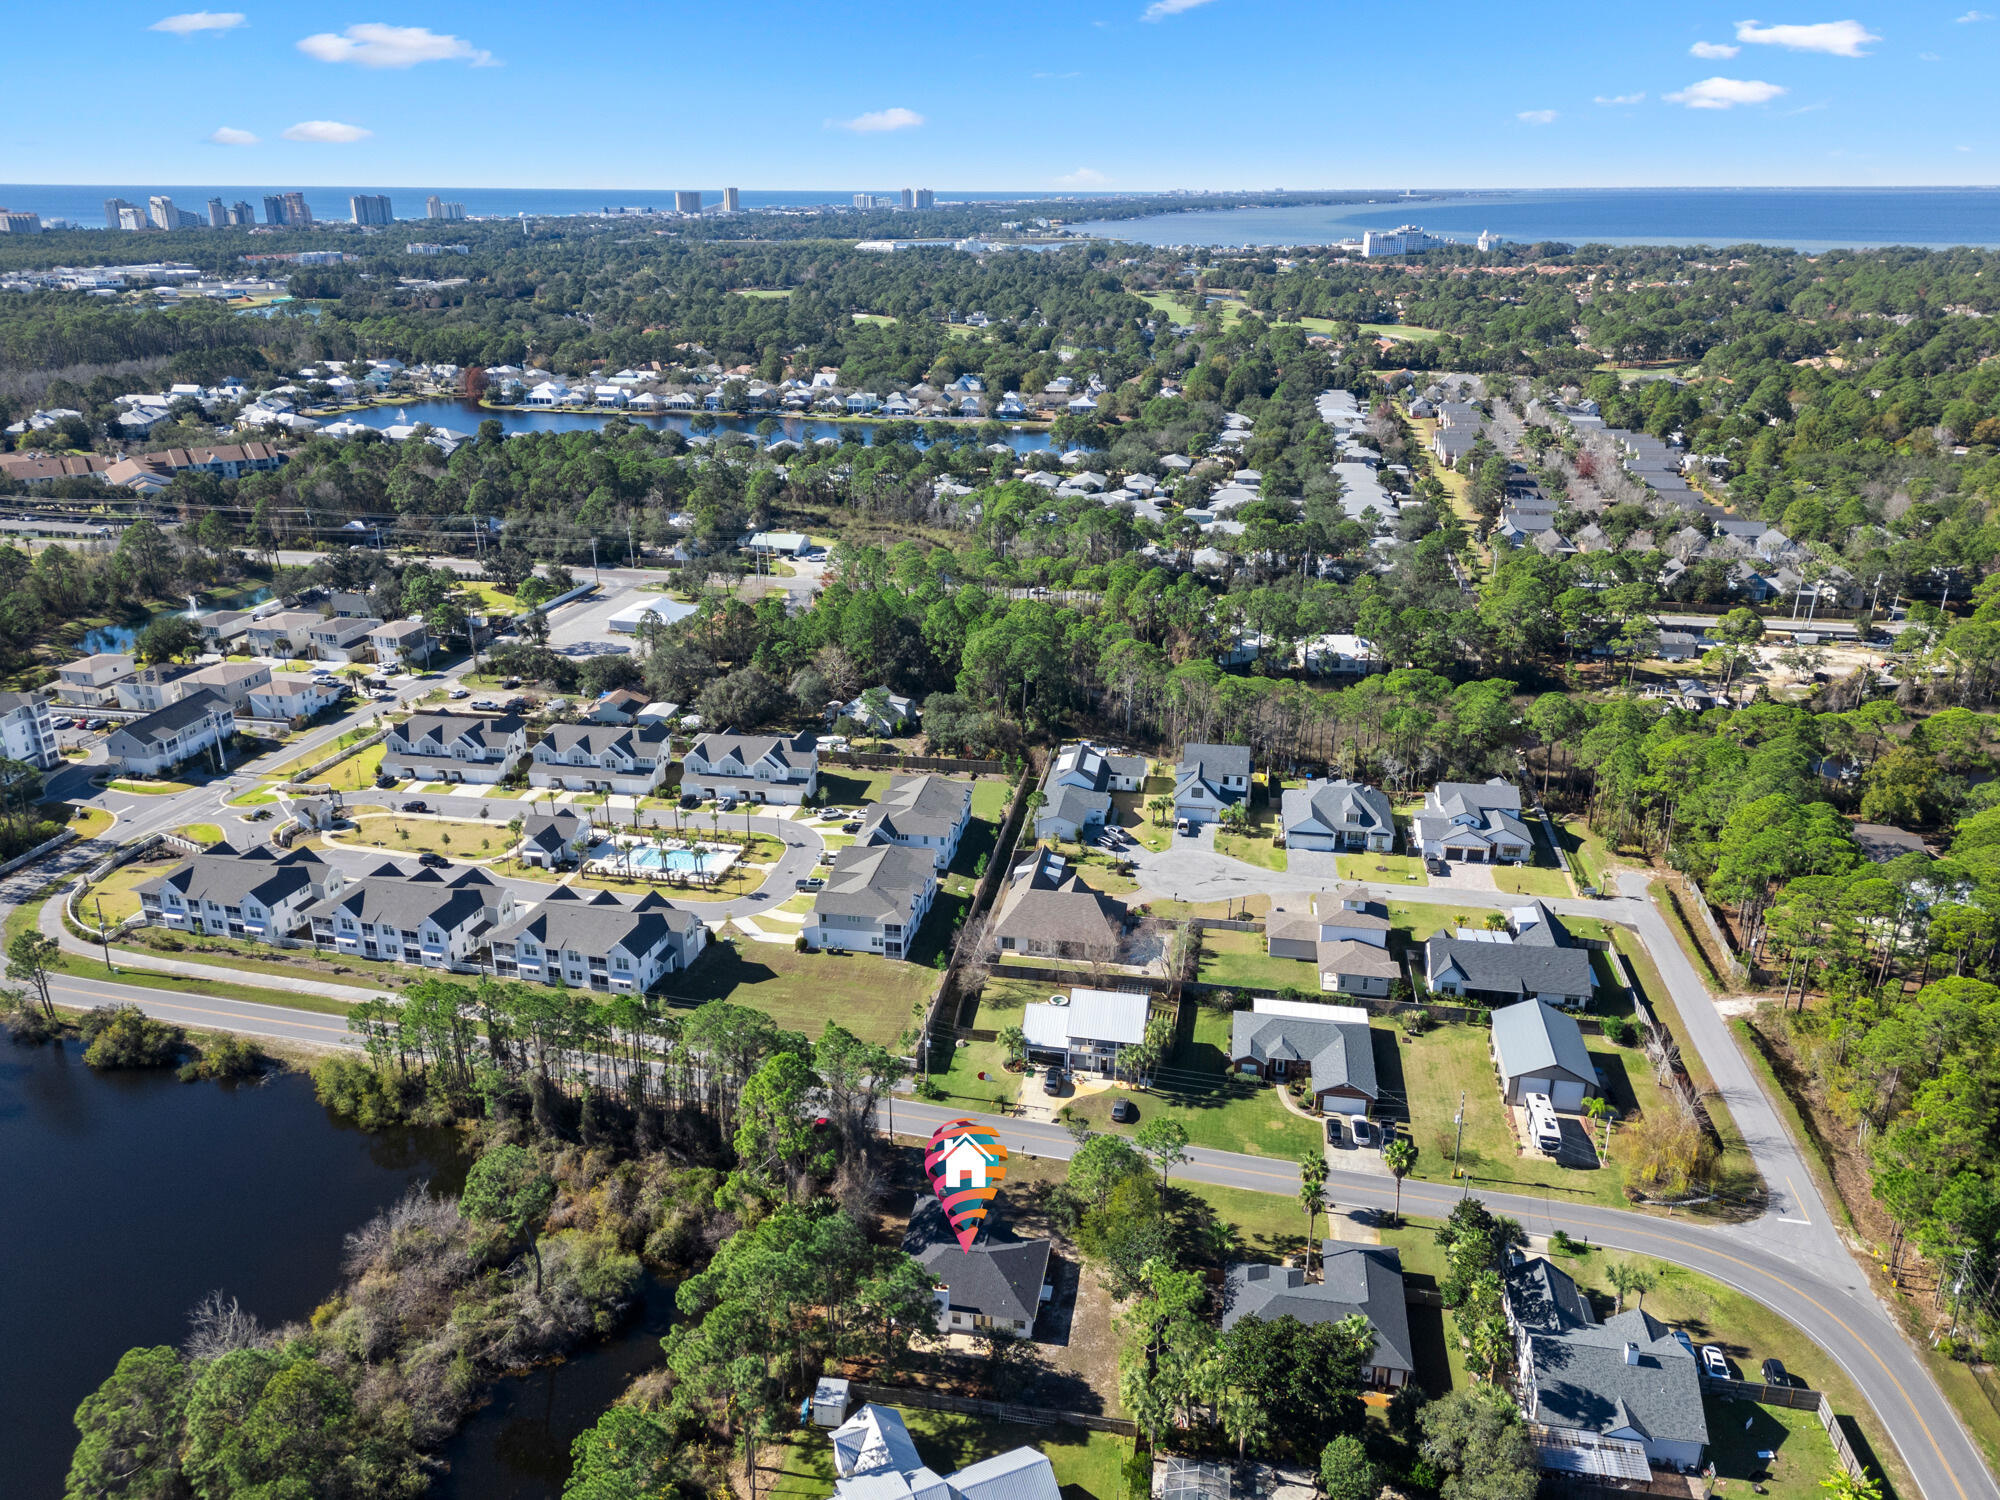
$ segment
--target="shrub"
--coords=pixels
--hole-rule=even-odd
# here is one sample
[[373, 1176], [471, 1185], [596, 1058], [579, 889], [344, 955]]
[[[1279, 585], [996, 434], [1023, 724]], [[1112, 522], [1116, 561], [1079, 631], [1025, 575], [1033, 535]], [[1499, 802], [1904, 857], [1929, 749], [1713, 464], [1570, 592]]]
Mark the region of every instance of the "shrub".
[[1431, 1019], [1427, 1011], [1420, 1009], [1403, 1012], [1400, 1017], [1401, 1028], [1411, 1037], [1420, 1037], [1430, 1029]]
[[321, 1104], [366, 1130], [380, 1129], [401, 1122], [405, 1113], [400, 1094], [378, 1070], [362, 1059], [334, 1056], [322, 1062], [312, 1071], [316, 1097]]
[[79, 1026], [86, 1045], [84, 1060], [90, 1066], [104, 1070], [169, 1066], [178, 1061], [185, 1047], [185, 1033], [181, 1028], [151, 1019], [134, 1006], [103, 1006], [86, 1013]]
[[253, 1043], [237, 1037], [225, 1036], [215, 1039], [202, 1048], [198, 1056], [182, 1065], [179, 1074], [182, 1081], [213, 1080], [239, 1080], [253, 1078], [261, 1074], [269, 1063], [268, 1057]]
[[1632, 1046], [1636, 1038], [1637, 1028], [1632, 1018], [1619, 1016], [1603, 1017], [1602, 1029], [1607, 1039], [1619, 1046]]

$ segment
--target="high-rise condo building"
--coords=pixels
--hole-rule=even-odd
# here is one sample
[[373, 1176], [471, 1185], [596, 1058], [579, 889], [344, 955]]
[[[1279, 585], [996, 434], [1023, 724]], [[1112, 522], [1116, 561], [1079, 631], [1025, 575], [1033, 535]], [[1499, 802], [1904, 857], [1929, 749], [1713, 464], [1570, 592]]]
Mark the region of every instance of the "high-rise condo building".
[[105, 217], [107, 229], [117, 230], [123, 227], [121, 221], [121, 211], [136, 207], [125, 199], [115, 197], [104, 200]]
[[900, 208], [907, 211], [916, 207], [915, 192], [913, 188], [906, 187], [900, 191]]
[[426, 217], [431, 220], [461, 221], [466, 217], [463, 202], [443, 200], [438, 195], [430, 195], [426, 201]]
[[917, 188], [915, 192], [915, 208], [919, 210], [929, 210], [935, 208], [935, 201], [934, 190], [927, 188]]
[[155, 227], [162, 230], [173, 230], [179, 228], [179, 213], [170, 196], [156, 194], [149, 197], [149, 218]]
[[0, 207], [0, 233], [13, 234], [40, 234], [43, 227], [38, 213], [29, 211], [14, 211]]
[[702, 193], [698, 190], [676, 190], [675, 195], [676, 212], [688, 214], [700, 214], [702, 207]]
[[301, 226], [310, 226], [315, 222], [312, 211], [300, 190], [287, 191], [283, 196], [283, 222], [288, 225]]
[[360, 195], [350, 195], [351, 220], [356, 225], [386, 225], [393, 222], [393, 212], [390, 198], [386, 195]]
[[207, 204], [207, 214], [210, 227], [227, 227], [229, 222], [228, 211], [219, 197], [212, 197]]
[[283, 225], [286, 221], [283, 195], [265, 195], [263, 200], [266, 224], [273, 226]]
[[733, 214], [740, 211], [740, 196], [739, 189], [735, 187], [725, 187], [723, 191], [723, 199], [722, 206], [724, 212]]
[[128, 231], [145, 231], [151, 227], [145, 210], [135, 205], [127, 204], [118, 210], [119, 222], [117, 228]]
[[229, 208], [228, 222], [233, 228], [255, 225], [255, 214], [252, 205], [245, 201], [239, 200]]

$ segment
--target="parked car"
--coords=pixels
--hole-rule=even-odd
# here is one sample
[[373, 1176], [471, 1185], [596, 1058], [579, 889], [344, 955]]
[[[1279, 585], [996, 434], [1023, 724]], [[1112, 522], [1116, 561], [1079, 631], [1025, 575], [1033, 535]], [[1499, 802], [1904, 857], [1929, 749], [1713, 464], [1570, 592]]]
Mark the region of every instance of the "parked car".
[[1137, 1117], [1136, 1105], [1130, 1100], [1123, 1097], [1114, 1102], [1110, 1117], [1114, 1123], [1132, 1123]]
[[1722, 1351], [1717, 1346], [1710, 1344], [1701, 1347], [1700, 1355], [1705, 1373], [1713, 1378], [1725, 1380], [1731, 1378], [1728, 1363]]
[[1190, 820], [1185, 818], [1181, 818], [1176, 820], [1176, 833], [1182, 835], [1188, 835], [1192, 830], [1192, 826]]
[[504, 678], [501, 685], [505, 689], [511, 690], [520, 687], [520, 677], [510, 675]]
[[701, 800], [698, 794], [690, 792], [682, 794], [679, 800], [679, 805], [684, 809], [692, 809], [697, 807]]
[[401, 804], [401, 811], [411, 813], [426, 813], [430, 811], [427, 802], [422, 800], [409, 800]]
[[1445, 860], [1438, 858], [1425, 858], [1425, 868], [1430, 875], [1438, 877], [1445, 877], [1449, 875], [1451, 869]]
[[529, 701], [525, 696], [516, 695], [505, 700], [504, 707], [510, 711], [521, 711], [529, 708]]
[[498, 710], [499, 705], [490, 699], [484, 698], [473, 699], [470, 707], [476, 711], [489, 712], [494, 712]]
[[825, 879], [817, 877], [805, 877], [795, 880], [795, 889], [800, 892], [817, 891], [825, 887]]
[[382, 690], [375, 692], [371, 695], [374, 701], [383, 702], [396, 702], [396, 696], [392, 691]]
[[846, 834], [858, 834], [861, 827], [860, 819], [850, 819], [842, 824], [841, 831]]
[[470, 696], [470, 690], [456, 686], [449, 690], [448, 696], [454, 700], [460, 700]]
[[1361, 1148], [1370, 1144], [1374, 1141], [1374, 1128], [1371, 1121], [1365, 1115], [1354, 1115], [1350, 1117], [1349, 1126], [1354, 1145]]
[[393, 788], [397, 783], [396, 778], [387, 774], [378, 774], [375, 781], [375, 786], [379, 789], [386, 789]]
[[1347, 1143], [1338, 1117], [1329, 1117], [1325, 1123], [1325, 1133], [1327, 1146], [1342, 1147]]
[[1787, 1387], [1793, 1382], [1781, 1359], [1765, 1358], [1761, 1365], [1761, 1374], [1765, 1384], [1774, 1386]]
[[1063, 1069], [1058, 1066], [1050, 1065], [1043, 1078], [1042, 1088], [1045, 1095], [1054, 1096], [1059, 1095], [1065, 1080]]
[[449, 868], [450, 862], [448, 858], [438, 853], [426, 851], [418, 855], [418, 863], [422, 866], [428, 868]]

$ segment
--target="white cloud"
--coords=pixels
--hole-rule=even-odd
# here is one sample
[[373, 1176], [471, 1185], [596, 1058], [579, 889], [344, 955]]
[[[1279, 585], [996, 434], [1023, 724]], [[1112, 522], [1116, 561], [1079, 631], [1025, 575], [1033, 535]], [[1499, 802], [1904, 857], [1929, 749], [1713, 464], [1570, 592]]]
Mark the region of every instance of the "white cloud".
[[1957, 24], [1971, 24], [1986, 21], [1993, 19], [1992, 14], [1973, 9], [1955, 19]]
[[253, 146], [259, 144], [259, 138], [251, 132], [231, 127], [224, 126], [217, 129], [208, 138], [211, 143], [228, 146]]
[[1604, 106], [1624, 106], [1637, 104], [1644, 101], [1647, 96], [1644, 91], [1627, 94], [1606, 96], [1602, 95], [1595, 96], [1593, 103]]
[[1725, 60], [1735, 57], [1741, 51], [1739, 47], [1730, 44], [1701, 41], [1692, 45], [1689, 50], [1691, 55], [1706, 60]]
[[925, 124], [925, 117], [905, 107], [893, 107], [888, 109], [868, 112], [846, 121], [836, 122], [840, 127], [858, 133], [882, 133], [917, 127]]
[[463, 60], [476, 67], [497, 65], [491, 54], [454, 35], [434, 33], [423, 27], [402, 27], [379, 23], [359, 23], [339, 34], [323, 33], [309, 36], [296, 43], [298, 50], [321, 61], [331, 63], [352, 63], [372, 69], [405, 69], [427, 62]]
[[1101, 172], [1088, 167], [1079, 167], [1073, 172], [1059, 176], [1055, 180], [1059, 185], [1076, 187], [1103, 185], [1109, 179]]
[[1551, 109], [1537, 109], [1519, 112], [1516, 117], [1521, 122], [1537, 125], [1547, 125], [1553, 123], [1558, 117], [1558, 111]]
[[1786, 93], [1786, 88], [1762, 81], [1713, 77], [1693, 84], [1684, 90], [1662, 96], [1669, 102], [1682, 104], [1691, 109], [1726, 110], [1738, 105], [1748, 105], [1764, 103]]
[[1072, 80], [1081, 76], [1079, 71], [1059, 72], [1039, 71], [1030, 75], [1035, 80]]
[[1942, 60], [1941, 55], [1935, 52], [1924, 51], [1917, 54], [1918, 59], [1923, 61], [1936, 63]]
[[1210, 2], [1210, 0], [1154, 0], [1143, 13], [1141, 19], [1148, 22], [1157, 22], [1167, 17], [1188, 11]]
[[243, 25], [246, 19], [243, 13], [232, 13], [200, 11], [167, 16], [147, 29], [179, 35], [188, 35], [205, 31], [226, 31]]
[[1756, 21], [1738, 22], [1735, 35], [1739, 43], [1779, 46], [1791, 50], [1817, 52], [1840, 56], [1857, 58], [1869, 55], [1861, 49], [1864, 45], [1882, 40], [1857, 21], [1845, 20], [1817, 24], [1760, 26]]
[[373, 132], [361, 127], [336, 121], [311, 120], [298, 123], [283, 131], [284, 138], [291, 141], [322, 143], [352, 143], [369, 137]]

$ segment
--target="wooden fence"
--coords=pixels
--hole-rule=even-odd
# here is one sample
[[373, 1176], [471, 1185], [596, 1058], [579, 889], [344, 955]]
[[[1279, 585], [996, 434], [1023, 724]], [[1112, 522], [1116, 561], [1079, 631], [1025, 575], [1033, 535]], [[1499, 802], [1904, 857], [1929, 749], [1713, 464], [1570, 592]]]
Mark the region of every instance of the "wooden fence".
[[822, 763], [847, 766], [856, 768], [991, 774], [1005, 774], [1010, 768], [1006, 762], [992, 760], [840, 751], [822, 749], [819, 753]]
[[1057, 1424], [1077, 1426], [1136, 1438], [1138, 1427], [1132, 1420], [1039, 1406], [1025, 1406], [979, 1399], [958, 1397], [917, 1387], [890, 1386], [854, 1381], [849, 1385], [850, 1394], [864, 1401], [961, 1413], [1005, 1421], [1044, 1426]]
[[1823, 1393], [1812, 1389], [1719, 1378], [1702, 1375], [1699, 1380], [1704, 1393], [1727, 1399], [1746, 1399], [1763, 1405], [1799, 1409], [1825, 1409], [1830, 1418], [1831, 1410]]

